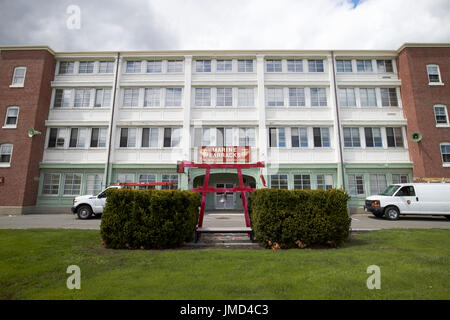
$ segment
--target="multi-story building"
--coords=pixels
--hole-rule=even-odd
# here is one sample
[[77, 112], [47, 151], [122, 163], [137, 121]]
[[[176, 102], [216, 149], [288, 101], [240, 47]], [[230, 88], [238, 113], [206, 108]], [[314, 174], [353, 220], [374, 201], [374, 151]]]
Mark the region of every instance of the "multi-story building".
[[[8, 190], [8, 196], [0, 196], [0, 207], [25, 205], [10, 195], [19, 193], [35, 202], [34, 212], [71, 206], [74, 195], [95, 194], [105, 186], [118, 182], [172, 182], [176, 188], [188, 189], [203, 183], [204, 169], [187, 168], [186, 173], [177, 173], [177, 160], [202, 161], [199, 149], [206, 147], [248, 147], [250, 162], [265, 161], [266, 168], [244, 169], [244, 183], [262, 188], [261, 172], [270, 188], [313, 189], [344, 188], [352, 197], [349, 204], [352, 209], [361, 208], [365, 197], [383, 190], [388, 184], [413, 180], [413, 157], [410, 153], [412, 143], [408, 136], [405, 100], [415, 93], [419, 84], [410, 85], [412, 92], [406, 96], [399, 76], [411, 62], [402, 62], [408, 55], [409, 45], [399, 51], [303, 51], [299, 50], [261, 51], [159, 51], [137, 52], [72, 52], [54, 53], [48, 48], [33, 48], [56, 60], [55, 65], [44, 70], [31, 70], [24, 61], [8, 61], [4, 57], [20, 55], [32, 48], [1, 47], [0, 117], [4, 117], [5, 125], [0, 131], [1, 156], [0, 171], [0, 195]], [[36, 84], [32, 77], [51, 78], [40, 90], [41, 109], [35, 123], [25, 123], [21, 97]], [[233, 194], [226, 195], [225, 203], [221, 194], [209, 194], [207, 201], [207, 209], [241, 209], [241, 200]], [[236, 172], [229, 169], [215, 169], [211, 175], [209, 184], [224, 188], [239, 184]], [[15, 172], [31, 161], [39, 166], [39, 173], [28, 174], [26, 182], [38, 184], [35, 190], [26, 190], [15, 182]], [[22, 155], [33, 141], [40, 141], [32, 161]], [[448, 73], [449, 60], [447, 55], [440, 70], [444, 92], [447, 81], [442, 72]], [[26, 132], [32, 127], [43, 132], [30, 138]], [[416, 66], [410, 78], [419, 72], [427, 72], [426, 66]], [[448, 164], [448, 154], [444, 143], [442, 158]], [[21, 80], [23, 88], [14, 88], [14, 82]], [[19, 140], [12, 139], [7, 134], [21, 136]], [[449, 45], [441, 45], [444, 51], [448, 53]], [[24, 65], [26, 73], [19, 72]]]

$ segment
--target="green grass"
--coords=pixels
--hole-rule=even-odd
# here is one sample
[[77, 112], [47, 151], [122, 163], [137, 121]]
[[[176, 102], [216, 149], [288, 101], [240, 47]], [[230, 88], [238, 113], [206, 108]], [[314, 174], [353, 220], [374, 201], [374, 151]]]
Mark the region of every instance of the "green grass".
[[[62, 230], [37, 229], [33, 230], [0, 230], [0, 299], [450, 299], [450, 230], [386, 230], [357, 235], [340, 249], [247, 250], [236, 249], [152, 250], [107, 250], [101, 244], [99, 231], [89, 230]], [[70, 290], [66, 289], [67, 267], [73, 264], [81, 267], [81, 290]], [[367, 266], [375, 264], [381, 268], [381, 290], [367, 290], [366, 280], [370, 275], [366, 273]]]

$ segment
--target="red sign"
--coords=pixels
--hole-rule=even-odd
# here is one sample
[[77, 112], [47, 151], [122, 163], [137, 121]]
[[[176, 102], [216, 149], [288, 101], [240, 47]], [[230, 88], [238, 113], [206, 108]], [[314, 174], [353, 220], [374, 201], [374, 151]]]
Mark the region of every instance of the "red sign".
[[248, 146], [243, 147], [235, 146], [219, 146], [217, 147], [202, 147], [198, 148], [198, 162], [215, 163], [234, 163], [238, 162], [240, 163], [244, 162], [246, 163], [250, 162], [250, 147]]

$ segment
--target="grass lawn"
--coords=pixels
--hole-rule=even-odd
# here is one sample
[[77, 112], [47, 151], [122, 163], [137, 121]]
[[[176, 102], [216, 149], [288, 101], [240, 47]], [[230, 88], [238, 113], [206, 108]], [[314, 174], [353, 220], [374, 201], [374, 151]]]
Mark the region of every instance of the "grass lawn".
[[[0, 299], [450, 299], [450, 230], [385, 230], [357, 235], [341, 249], [246, 250], [236, 249], [186, 249], [157, 251], [105, 249], [101, 244], [99, 231], [85, 230], [36, 229], [32, 230], [0, 230]], [[73, 264], [81, 267], [81, 290], [70, 290], [66, 289], [67, 267]], [[370, 275], [365, 272], [369, 265], [378, 265], [381, 269], [381, 290], [367, 290], [366, 280]]]

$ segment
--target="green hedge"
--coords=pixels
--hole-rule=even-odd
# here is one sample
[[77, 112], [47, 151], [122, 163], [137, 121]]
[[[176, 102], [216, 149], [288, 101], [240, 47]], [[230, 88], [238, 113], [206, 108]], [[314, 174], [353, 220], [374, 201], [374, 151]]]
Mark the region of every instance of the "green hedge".
[[349, 197], [344, 191], [336, 189], [326, 191], [320, 190], [290, 190], [268, 189], [260, 189], [251, 193], [249, 199], [249, 207], [251, 219], [257, 241], [264, 246], [272, 249], [302, 247], [321, 245], [336, 247], [341, 246], [348, 237], [351, 220], [348, 215], [347, 204]]
[[154, 248], [171, 248], [180, 246], [185, 242], [192, 241], [199, 214], [200, 194], [189, 191], [171, 190], [144, 190], [114, 189], [108, 191], [106, 204], [101, 221], [101, 234], [103, 242], [109, 248], [149, 249]]

